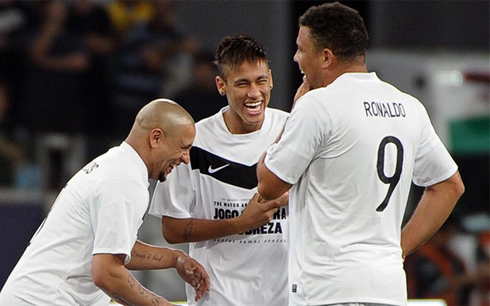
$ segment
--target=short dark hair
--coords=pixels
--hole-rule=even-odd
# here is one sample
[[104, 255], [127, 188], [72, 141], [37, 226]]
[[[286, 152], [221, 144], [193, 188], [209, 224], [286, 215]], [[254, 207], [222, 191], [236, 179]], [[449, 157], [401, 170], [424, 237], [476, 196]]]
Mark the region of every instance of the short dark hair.
[[353, 60], [360, 56], [364, 56], [366, 52], [368, 39], [368, 34], [363, 20], [358, 11], [337, 2], [310, 7], [299, 19], [299, 26], [308, 27], [316, 48], [321, 49], [327, 48], [331, 50], [334, 55], [344, 60]]
[[251, 36], [244, 34], [235, 34], [237, 35], [224, 37], [221, 41], [217, 49], [215, 57], [215, 63], [218, 67], [220, 76], [225, 80], [229, 69], [234, 69], [241, 65], [243, 62], [247, 61], [251, 63], [265, 62], [268, 66], [268, 62], [265, 47], [259, 43]]

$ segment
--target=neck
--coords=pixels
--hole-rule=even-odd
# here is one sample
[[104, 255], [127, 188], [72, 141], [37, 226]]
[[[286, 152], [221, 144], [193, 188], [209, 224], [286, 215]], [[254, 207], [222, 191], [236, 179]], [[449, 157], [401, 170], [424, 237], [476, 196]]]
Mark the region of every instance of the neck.
[[142, 134], [140, 137], [136, 137], [134, 134], [130, 134], [125, 140], [125, 142], [131, 146], [136, 152], [140, 157], [146, 166], [149, 174], [150, 176], [150, 167], [148, 155], [148, 151], [145, 147], [144, 143], [142, 143], [140, 139], [144, 139], [144, 137]]
[[245, 122], [237, 115], [233, 113], [228, 109], [227, 111], [223, 113], [224, 121], [226, 126], [228, 130], [231, 134], [245, 134], [254, 132], [260, 129], [263, 122], [258, 123], [254, 124], [250, 124]]
[[323, 85], [324, 87], [327, 86], [337, 79], [340, 76], [346, 73], [366, 73], [368, 72], [366, 64], [363, 59], [363, 61], [358, 61], [341, 64], [339, 63], [336, 68], [332, 70], [326, 75], [324, 79], [325, 81]]

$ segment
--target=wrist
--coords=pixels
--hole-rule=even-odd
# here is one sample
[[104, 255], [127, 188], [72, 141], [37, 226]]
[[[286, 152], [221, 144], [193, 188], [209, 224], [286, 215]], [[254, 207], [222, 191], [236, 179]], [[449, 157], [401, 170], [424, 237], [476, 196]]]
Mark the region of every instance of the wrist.
[[182, 260], [182, 256], [186, 256], [186, 255], [182, 250], [174, 249], [173, 249], [173, 267], [176, 268], [177, 268], [179, 264], [179, 260]]
[[243, 226], [242, 221], [243, 217], [241, 216], [239, 216], [234, 218], [228, 219], [226, 219], [228, 223], [229, 223], [227, 227], [232, 229], [232, 233], [228, 233], [231, 235], [236, 234], [240, 234], [246, 231], [245, 227]]

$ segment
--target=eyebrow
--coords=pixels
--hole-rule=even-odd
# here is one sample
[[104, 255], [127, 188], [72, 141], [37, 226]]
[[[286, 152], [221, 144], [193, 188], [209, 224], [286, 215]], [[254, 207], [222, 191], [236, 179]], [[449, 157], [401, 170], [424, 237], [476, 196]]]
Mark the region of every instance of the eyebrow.
[[[246, 78], [241, 78], [233, 81], [234, 84], [242, 82], [250, 82], [250, 80]], [[256, 80], [267, 79], [270, 77], [267, 75], [261, 75], [257, 77]]]

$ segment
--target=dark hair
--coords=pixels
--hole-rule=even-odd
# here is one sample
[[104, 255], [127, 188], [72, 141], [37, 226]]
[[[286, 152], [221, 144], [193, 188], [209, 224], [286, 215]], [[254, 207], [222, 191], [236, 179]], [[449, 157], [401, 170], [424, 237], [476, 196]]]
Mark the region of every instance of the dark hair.
[[331, 50], [334, 55], [344, 60], [352, 60], [360, 56], [364, 56], [366, 51], [368, 39], [368, 34], [362, 18], [356, 10], [337, 2], [310, 7], [299, 19], [299, 26], [308, 27], [316, 48], [321, 49], [327, 48]]
[[241, 65], [243, 62], [247, 61], [251, 63], [255, 63], [264, 62], [268, 64], [265, 47], [260, 44], [252, 37], [245, 34], [235, 34], [237, 35], [224, 37], [221, 41], [217, 49], [215, 57], [215, 63], [218, 67], [220, 76], [225, 80], [229, 69], [234, 69]]

